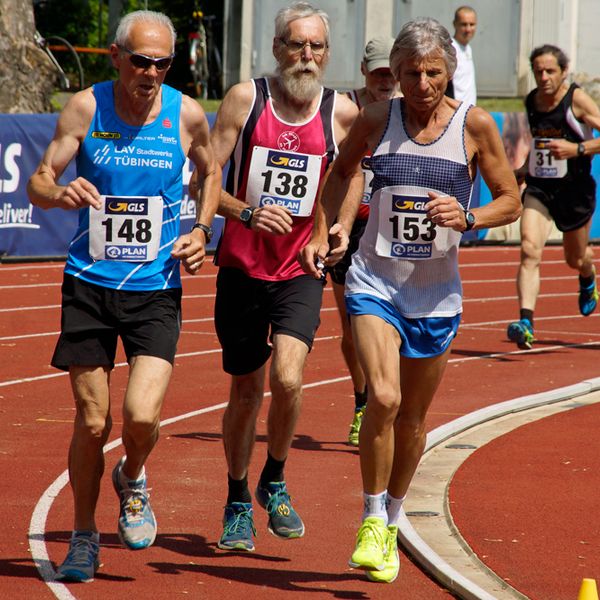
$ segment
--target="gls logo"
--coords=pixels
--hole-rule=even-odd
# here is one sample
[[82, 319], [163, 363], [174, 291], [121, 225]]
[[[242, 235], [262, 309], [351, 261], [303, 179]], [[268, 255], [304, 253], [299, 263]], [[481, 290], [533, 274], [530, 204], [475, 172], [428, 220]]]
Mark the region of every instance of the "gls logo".
[[[20, 180], [20, 170], [15, 158], [21, 157], [22, 147], [21, 143], [11, 143], [6, 146], [4, 153], [0, 143], [0, 193], [13, 193], [18, 189]], [[9, 178], [3, 178], [6, 174]]]
[[401, 196], [393, 195], [393, 200], [392, 209], [394, 212], [413, 211], [417, 211], [424, 212], [427, 201], [425, 198], [417, 196]]
[[142, 198], [132, 201], [131, 199], [115, 197], [106, 198], [106, 214], [129, 214], [144, 215], [148, 214], [148, 203], [147, 199]]
[[307, 158], [299, 158], [295, 155], [274, 151], [269, 151], [267, 161], [267, 165], [298, 171], [306, 171], [307, 167]]

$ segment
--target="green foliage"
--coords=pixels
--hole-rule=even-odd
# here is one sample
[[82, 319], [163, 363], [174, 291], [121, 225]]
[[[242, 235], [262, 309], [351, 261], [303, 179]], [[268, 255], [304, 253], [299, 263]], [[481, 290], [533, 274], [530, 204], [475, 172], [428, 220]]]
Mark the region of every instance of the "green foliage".
[[523, 98], [518, 97], [514, 98], [477, 98], [477, 106], [483, 108], [489, 112], [524, 112], [524, 102]]
[[[37, 28], [44, 37], [59, 36], [66, 39], [74, 46], [107, 49], [112, 40], [108, 39], [109, 0], [34, 0], [35, 15]], [[189, 94], [191, 77], [187, 61], [188, 33], [192, 24], [192, 12], [200, 8], [207, 14], [217, 14], [222, 20], [223, 4], [220, 0], [121, 0], [123, 7], [123, 14], [136, 10], [145, 9], [162, 12], [170, 17], [177, 31], [176, 58], [167, 78], [166, 82]], [[103, 80], [113, 78], [115, 74], [106, 54], [92, 53], [79, 53], [84, 71], [87, 85]], [[67, 60], [66, 53], [58, 53], [59, 63], [63, 57]], [[63, 68], [71, 76], [68, 62]]]

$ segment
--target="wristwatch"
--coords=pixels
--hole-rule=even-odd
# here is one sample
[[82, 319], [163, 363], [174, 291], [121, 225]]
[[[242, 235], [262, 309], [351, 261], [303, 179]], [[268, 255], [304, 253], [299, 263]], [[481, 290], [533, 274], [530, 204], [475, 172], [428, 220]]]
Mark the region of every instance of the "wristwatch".
[[472, 212], [467, 210], [466, 212], [465, 210], [465, 216], [466, 226], [464, 231], [466, 232], [472, 230], [475, 224], [475, 216]]
[[200, 223], [197, 223], [192, 226], [190, 233], [195, 229], [199, 229], [203, 231], [205, 235], [206, 241], [206, 243], [210, 243], [211, 239], [212, 239], [213, 233], [212, 228], [204, 224]]
[[579, 142], [577, 146], [577, 156], [583, 156], [585, 153], [585, 147], [583, 142]]
[[245, 207], [241, 212], [239, 218], [240, 222], [244, 224], [246, 228], [251, 229], [251, 223], [254, 212], [256, 209], [256, 207]]

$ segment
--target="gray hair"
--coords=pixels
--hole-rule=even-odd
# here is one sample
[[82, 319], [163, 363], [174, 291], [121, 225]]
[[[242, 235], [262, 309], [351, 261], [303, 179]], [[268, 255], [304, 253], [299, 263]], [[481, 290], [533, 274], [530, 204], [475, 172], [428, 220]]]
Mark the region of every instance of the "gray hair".
[[138, 10], [125, 15], [120, 21], [115, 36], [114, 43], [118, 46], [123, 47], [127, 47], [131, 30], [133, 26], [141, 23], [162, 26], [168, 29], [172, 38], [172, 45], [171, 50], [174, 51], [176, 38], [176, 32], [170, 18], [162, 13], [146, 10]]
[[406, 23], [402, 28], [395, 41], [390, 54], [390, 67], [394, 76], [398, 79], [401, 64], [406, 58], [421, 60], [432, 55], [441, 54], [446, 66], [449, 78], [453, 76], [457, 66], [456, 51], [452, 43], [452, 39], [447, 29], [436, 20], [428, 17], [420, 17]]
[[296, 2], [288, 7], [279, 10], [275, 19], [275, 38], [284, 38], [288, 32], [288, 27], [291, 22], [298, 19], [314, 16], [320, 17], [323, 22], [325, 29], [325, 43], [329, 45], [330, 28], [329, 25], [329, 15], [324, 11], [314, 7], [309, 2]]

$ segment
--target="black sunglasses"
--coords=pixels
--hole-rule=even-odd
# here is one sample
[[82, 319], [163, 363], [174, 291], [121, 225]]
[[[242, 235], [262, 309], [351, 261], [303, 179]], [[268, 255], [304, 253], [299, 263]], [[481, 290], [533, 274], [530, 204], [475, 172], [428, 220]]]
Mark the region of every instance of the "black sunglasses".
[[153, 66], [159, 71], [165, 70], [171, 66], [174, 57], [174, 53], [165, 57], [155, 58], [147, 56], [143, 54], [136, 53], [128, 49], [129, 48], [119, 46], [120, 49], [128, 53], [130, 61], [135, 67], [146, 70]]

